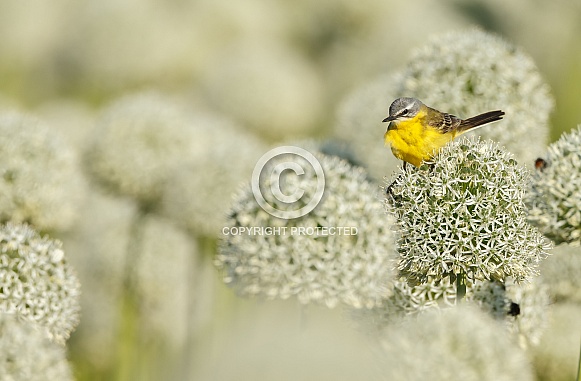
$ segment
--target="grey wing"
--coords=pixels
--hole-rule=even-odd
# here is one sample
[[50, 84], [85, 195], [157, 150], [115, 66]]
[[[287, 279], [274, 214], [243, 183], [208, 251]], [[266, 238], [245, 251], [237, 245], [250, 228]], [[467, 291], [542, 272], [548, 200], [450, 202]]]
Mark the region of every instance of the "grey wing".
[[433, 109], [429, 109], [428, 114], [428, 125], [438, 129], [443, 133], [448, 133], [448, 132], [456, 130], [462, 121], [461, 119], [451, 114], [443, 113]]

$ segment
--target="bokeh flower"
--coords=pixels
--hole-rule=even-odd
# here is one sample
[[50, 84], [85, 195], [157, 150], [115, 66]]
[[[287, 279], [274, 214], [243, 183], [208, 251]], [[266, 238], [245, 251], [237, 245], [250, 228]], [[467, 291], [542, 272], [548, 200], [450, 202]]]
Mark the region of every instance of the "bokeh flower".
[[90, 138], [90, 144], [85, 155], [86, 167], [93, 178], [115, 193], [131, 197], [144, 204], [155, 203], [161, 196], [163, 184], [172, 168], [192, 151], [193, 138], [189, 135], [190, 127], [187, 115], [172, 99], [153, 92], [144, 92], [125, 96], [114, 102], [103, 111]]
[[73, 381], [72, 371], [66, 358], [65, 349], [49, 340], [40, 332], [26, 322], [19, 319], [12, 314], [0, 313], [0, 374], [5, 381]]
[[192, 233], [214, 237], [218, 235], [225, 219], [232, 195], [242, 182], [248, 181], [251, 177], [252, 171], [258, 160], [267, 150], [266, 145], [250, 133], [243, 130], [232, 121], [215, 115], [198, 113], [189, 121], [197, 137], [195, 150], [189, 154], [190, 158], [182, 160], [169, 174], [163, 186], [163, 194], [161, 206], [162, 213]]
[[[106, 369], [111, 366], [116, 354], [109, 351], [123, 333], [120, 317], [122, 296], [127, 292], [127, 260], [135, 260], [129, 264], [133, 273], [130, 279], [136, 302], [135, 308], [138, 315], [136, 322], [141, 332], [140, 337], [143, 345], [152, 344], [162, 346], [167, 353], [175, 354], [189, 338], [187, 334], [191, 324], [204, 324], [199, 316], [192, 316], [189, 301], [199, 301], [199, 289], [191, 287], [198, 283], [198, 270], [191, 265], [196, 263], [197, 249], [186, 234], [169, 221], [151, 213], [139, 219], [140, 242], [132, 242], [131, 232], [136, 220], [137, 208], [128, 200], [94, 192], [88, 200], [85, 214], [78, 225], [64, 238], [68, 255], [78, 271], [84, 290], [81, 301], [83, 308], [83, 321], [75, 335], [72, 349], [83, 354], [96, 369]], [[212, 299], [212, 285], [204, 284], [204, 298]], [[137, 258], [128, 258], [128, 247], [138, 247]]]
[[567, 303], [563, 304], [556, 304], [552, 306], [548, 328], [542, 336], [540, 344], [534, 348], [532, 359], [538, 379], [554, 381], [566, 381], [575, 379], [577, 370], [579, 366], [579, 332], [581, 332], [581, 306], [577, 304]]
[[553, 248], [552, 255], [541, 263], [540, 269], [543, 281], [548, 287], [552, 299], [557, 302], [571, 302], [581, 304], [581, 277], [578, 275], [581, 274], [581, 247], [566, 244], [562, 244]]
[[158, 217], [151, 216], [145, 219], [141, 254], [136, 266], [136, 289], [138, 293], [141, 325], [148, 338], [165, 344], [169, 348], [176, 351], [181, 349], [186, 340], [191, 339], [187, 335], [192, 316], [189, 315], [191, 306], [189, 301], [194, 299], [197, 294], [205, 291], [191, 288], [196, 281], [197, 271], [192, 264], [196, 261], [197, 251], [188, 235], [174, 226], [168, 221]]
[[110, 195], [105, 195], [93, 190], [88, 195], [81, 218], [74, 228], [67, 232], [62, 238], [68, 259], [77, 271], [83, 288], [80, 300], [82, 311], [82, 321], [68, 345], [73, 353], [81, 354], [94, 369], [106, 369], [111, 366], [117, 353], [111, 351], [121, 333], [119, 325], [119, 307], [121, 303], [123, 275], [131, 227], [136, 211], [136, 205], [126, 198], [115, 198]]
[[385, 145], [382, 138], [387, 126], [381, 122], [385, 118], [387, 110], [386, 103], [399, 97], [398, 87], [401, 80], [399, 73], [384, 75], [357, 88], [347, 95], [338, 108], [336, 117], [335, 132], [337, 136], [350, 144], [356, 156], [365, 166], [374, 179], [379, 180], [395, 171], [396, 167], [399, 162]]
[[531, 188], [526, 200], [529, 207], [529, 220], [538, 227], [541, 232], [556, 243], [568, 243], [581, 246], [581, 125], [569, 133], [563, 134], [559, 140], [548, 147], [547, 155], [544, 159], [547, 164], [544, 168], [535, 171]]
[[[490, 110], [502, 109], [507, 116], [498, 123], [478, 130], [476, 134], [504, 145], [520, 163], [532, 163], [545, 148], [548, 140], [548, 119], [554, 105], [548, 86], [542, 78], [533, 60], [520, 49], [497, 36], [478, 29], [469, 29], [436, 36], [430, 39], [428, 43], [412, 54], [404, 71], [401, 92], [407, 96], [415, 97], [431, 107], [465, 118]], [[388, 105], [391, 100], [386, 100], [386, 111]]]
[[301, 136], [314, 131], [322, 112], [322, 92], [320, 80], [311, 64], [296, 51], [274, 43], [252, 40], [252, 42], [241, 43], [227, 50], [217, 64], [211, 65], [204, 79], [205, 92], [212, 106], [221, 113], [233, 118], [260, 135], [273, 139]]
[[[366, 172], [361, 168], [352, 166], [339, 158], [314, 153], [325, 174], [325, 189], [322, 200], [310, 213], [296, 219], [282, 219], [266, 213], [256, 201], [250, 187], [243, 188], [235, 198], [215, 263], [224, 273], [224, 281], [231, 286], [241, 295], [285, 299], [295, 295], [301, 303], [323, 303], [332, 308], [340, 302], [356, 308], [372, 307], [389, 293], [386, 286], [392, 275], [395, 239], [392, 229], [393, 221], [383, 210], [381, 201], [377, 195], [378, 186], [368, 180]], [[304, 199], [312, 200], [319, 183], [319, 177], [312, 167], [303, 165], [304, 174], [300, 176], [289, 175], [281, 179], [279, 185], [286, 191], [300, 189], [304, 191]], [[281, 155], [269, 162], [266, 172], [271, 171], [286, 160], [301, 165], [306, 164], [294, 156], [286, 157]], [[273, 203], [278, 210], [295, 210], [293, 206], [266, 194], [264, 198]], [[273, 229], [265, 232], [237, 234], [242, 229]], [[260, 184], [268, 189], [268, 182]]]
[[386, 380], [428, 380], [441, 381], [454, 379], [467, 381], [504, 380], [533, 380], [532, 372], [524, 354], [520, 349], [492, 318], [474, 306], [460, 306], [442, 311], [428, 311], [414, 319], [408, 319], [402, 323], [389, 326], [380, 338], [383, 350], [382, 359], [385, 364], [384, 376]]
[[35, 231], [27, 225], [9, 223], [0, 227], [0, 313], [14, 314], [23, 320], [35, 325], [45, 331], [50, 339], [63, 345], [79, 322], [80, 308], [79, 304], [80, 286], [77, 276], [65, 257], [61, 242], [47, 237], [42, 237]]
[[87, 143], [87, 137], [94, 128], [96, 114], [86, 102], [64, 99], [46, 101], [34, 109], [35, 114], [48, 123], [52, 129], [57, 131], [78, 154], [81, 155]]
[[481, 142], [475, 139], [463, 138], [446, 146], [429, 162], [419, 168], [408, 167], [400, 172], [389, 187], [386, 203], [389, 210], [393, 211], [401, 229], [399, 244], [399, 269], [412, 285], [451, 276], [465, 275], [468, 280], [503, 280], [512, 276], [518, 283], [537, 273], [539, 262], [547, 255], [545, 251], [549, 246], [538, 231], [527, 222], [523, 199], [527, 184], [528, 172], [517, 164], [512, 155], [490, 142]]
[[[200, 29], [190, 16], [188, 20], [184, 14], [191, 14], [191, 10], [184, 7], [176, 8], [164, 2], [127, 0], [119, 1], [104, 0], [97, 3], [68, 3], [66, 9], [66, 33], [61, 37], [59, 49], [51, 57], [55, 62], [55, 71], [58, 79], [85, 96], [97, 94], [114, 94], [126, 89], [155, 82], [163, 78], [164, 83], [188, 79], [199, 70], [199, 66], [203, 56], [198, 49], [190, 49], [191, 46], [201, 47]], [[67, 32], [74, 29], [75, 33]], [[139, 6], [139, 12], [134, 8]]]
[[18, 113], [8, 113], [0, 115], [0, 161], [2, 165], [0, 169], [0, 222], [29, 222], [42, 231], [66, 230], [74, 223], [78, 215], [85, 190], [85, 184], [75, 155], [55, 131], [36, 118]]
[[530, 283], [516, 284], [510, 279], [506, 279], [504, 283], [493, 281], [477, 282], [470, 291], [470, 299], [479, 305], [492, 316], [506, 325], [509, 331], [515, 335], [521, 348], [526, 349], [539, 344], [541, 336], [547, 327], [549, 300], [548, 287], [538, 278], [534, 278]]

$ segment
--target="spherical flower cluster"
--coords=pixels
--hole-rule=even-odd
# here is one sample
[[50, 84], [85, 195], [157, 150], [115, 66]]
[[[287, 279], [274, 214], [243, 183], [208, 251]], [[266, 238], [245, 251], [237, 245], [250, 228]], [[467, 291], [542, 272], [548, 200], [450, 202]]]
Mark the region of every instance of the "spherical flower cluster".
[[428, 380], [441, 381], [454, 379], [471, 381], [498, 380], [533, 380], [532, 373], [524, 354], [494, 320], [474, 307], [463, 306], [442, 311], [429, 311], [420, 315], [415, 319], [408, 319], [403, 323], [389, 326], [381, 340], [384, 351], [382, 358], [386, 366], [384, 372], [386, 380]]
[[581, 247], [564, 244], [558, 246], [552, 251], [552, 255], [542, 262], [540, 269], [543, 281], [549, 288], [550, 295], [556, 302], [573, 302], [581, 304], [581, 277], [578, 275], [581, 274]]
[[[236, 197], [229, 216], [226, 234], [221, 243], [215, 263], [225, 273], [224, 281], [235, 288], [240, 295], [285, 299], [295, 295], [301, 303], [317, 302], [332, 307], [340, 302], [356, 308], [376, 306], [388, 294], [387, 283], [392, 277], [395, 238], [392, 229], [393, 220], [382, 211], [382, 203], [375, 194], [379, 188], [368, 180], [365, 170], [350, 165], [341, 159], [316, 153], [315, 156], [324, 171], [325, 183], [323, 198], [310, 213], [296, 219], [284, 219], [272, 216], [260, 207], [251, 190], [246, 187]], [[303, 191], [305, 198], [311, 200], [318, 186], [320, 178], [312, 168], [304, 166], [305, 173], [300, 176], [287, 175], [279, 184], [284, 194], [290, 194], [299, 189]], [[294, 205], [287, 204], [266, 193], [265, 198], [269, 204], [282, 211], [295, 210]], [[286, 160], [292, 161], [297, 158], [278, 157], [269, 162], [269, 170], [275, 169]], [[294, 164], [305, 164], [298, 160]], [[270, 231], [259, 231], [269, 227]], [[265, 181], [264, 188], [269, 188]]]
[[50, 341], [41, 333], [25, 322], [10, 314], [0, 313], [0, 373], [2, 380], [11, 381], [66, 381], [73, 380], [72, 372], [66, 358], [66, 354], [64, 348]]
[[401, 171], [390, 186], [386, 198], [387, 209], [393, 211], [401, 228], [399, 270], [413, 284], [442, 279], [451, 275], [465, 275], [468, 280], [503, 280], [511, 275], [518, 283], [535, 274], [540, 261], [544, 257], [549, 246], [537, 230], [528, 224], [523, 199], [528, 177], [527, 171], [516, 164], [511, 155], [492, 143], [463, 138], [446, 146], [429, 162], [419, 168], [410, 166]]
[[0, 116], [0, 161], [2, 165], [0, 172], [0, 221], [27, 222], [42, 230], [66, 230], [75, 222], [85, 189], [81, 172], [77, 165], [77, 160], [73, 152], [50, 127], [35, 118], [17, 113], [8, 113]]
[[543, 168], [538, 170], [534, 173], [532, 186], [526, 201], [529, 208], [529, 220], [538, 227], [543, 234], [557, 243], [569, 243], [577, 245], [581, 245], [581, 125], [574, 130], [561, 136], [559, 140], [549, 146], [547, 156], [544, 160], [548, 164]]
[[212, 67], [205, 78], [204, 87], [208, 98], [214, 107], [222, 113], [232, 117], [264, 136], [272, 138], [299, 136], [313, 130], [322, 111], [321, 88], [320, 80], [310, 64], [295, 51], [263, 41], [259, 44], [255, 42], [238, 45], [228, 50], [225, 57]]
[[196, 143], [197, 147], [188, 160], [184, 160], [172, 171], [164, 185], [161, 207], [163, 214], [195, 233], [210, 236], [217, 236], [224, 223], [224, 219], [233, 193], [241, 183], [250, 179], [252, 171], [258, 160], [267, 150], [265, 144], [251, 134], [242, 130], [234, 123], [218, 116], [198, 114], [191, 119], [192, 128], [195, 129], [197, 138]]
[[501, 143], [521, 162], [530, 163], [538, 157], [539, 152], [543, 152], [548, 138], [548, 119], [555, 103], [549, 93], [549, 87], [542, 79], [532, 59], [521, 50], [498, 37], [478, 29], [472, 29], [444, 34], [431, 39], [425, 46], [416, 51], [409, 60], [405, 70], [402, 85], [403, 95], [416, 97], [431, 107], [465, 118], [490, 110], [501, 109], [506, 113], [505, 120], [478, 130], [477, 134]]
[[108, 107], [102, 114], [97, 123], [85, 158], [86, 166], [95, 179], [117, 193], [132, 197], [143, 203], [149, 203], [157, 201], [161, 195], [163, 184], [172, 168], [192, 151], [192, 139], [189, 133], [190, 126], [186, 114], [169, 99], [155, 93], [141, 93], [121, 98]]
[[362, 161], [373, 178], [380, 180], [394, 170], [399, 162], [384, 145], [382, 138], [387, 126], [381, 122], [387, 115], [388, 111], [386, 104], [390, 99], [396, 99], [399, 95], [398, 87], [401, 80], [398, 73], [393, 75], [383, 76], [354, 90], [342, 102], [337, 112], [335, 131], [338, 137], [350, 143], [358, 159]]
[[27, 225], [17, 225], [9, 223], [0, 227], [0, 313], [15, 314], [20, 318], [41, 327], [53, 341], [63, 344], [78, 324], [80, 311], [79, 303], [80, 285], [75, 273], [66, 260], [60, 242], [46, 237], [42, 237]]
[[516, 335], [520, 346], [524, 349], [538, 345], [542, 334], [547, 325], [548, 316], [549, 296], [547, 287], [536, 277], [532, 282], [519, 285], [508, 279], [503, 283], [493, 281], [477, 282], [470, 291], [470, 299], [478, 304], [496, 319], [502, 321], [506, 324], [509, 331]]

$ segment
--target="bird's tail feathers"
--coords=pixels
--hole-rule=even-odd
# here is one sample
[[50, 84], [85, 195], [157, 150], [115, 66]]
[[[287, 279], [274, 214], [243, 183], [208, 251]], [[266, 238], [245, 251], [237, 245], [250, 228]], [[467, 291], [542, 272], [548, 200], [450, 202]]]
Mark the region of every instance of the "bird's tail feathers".
[[463, 120], [458, 127], [459, 132], [465, 132], [495, 121], [501, 120], [503, 115], [505, 115], [504, 111], [498, 110], [494, 110], [496, 111], [491, 111], [483, 113], [467, 119]]

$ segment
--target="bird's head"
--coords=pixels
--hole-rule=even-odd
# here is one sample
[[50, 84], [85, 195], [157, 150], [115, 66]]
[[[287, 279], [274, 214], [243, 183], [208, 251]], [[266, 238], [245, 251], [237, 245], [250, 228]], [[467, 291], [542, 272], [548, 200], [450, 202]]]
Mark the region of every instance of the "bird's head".
[[389, 108], [389, 116], [385, 118], [382, 122], [391, 122], [397, 120], [406, 120], [411, 119], [417, 115], [422, 105], [422, 102], [415, 98], [406, 97], [402, 97], [397, 99], [393, 101]]

